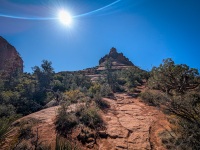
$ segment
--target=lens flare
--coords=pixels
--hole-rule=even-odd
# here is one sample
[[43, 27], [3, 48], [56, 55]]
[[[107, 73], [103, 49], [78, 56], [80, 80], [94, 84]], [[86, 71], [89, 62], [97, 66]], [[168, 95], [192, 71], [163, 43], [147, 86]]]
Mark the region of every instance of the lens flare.
[[61, 23], [63, 23], [63, 24], [68, 26], [71, 25], [72, 21], [72, 17], [67, 11], [63, 10], [62, 9], [59, 13], [58, 17]]
[[105, 6], [95, 10], [74, 16], [72, 16], [67, 12], [64, 10], [60, 11], [59, 16], [57, 17], [33, 17], [19, 16], [9, 15], [0, 13], [0, 17], [10, 18], [15, 19], [30, 20], [55, 20], [59, 19], [60, 21], [66, 25], [68, 25], [72, 22], [72, 18], [78, 18], [85, 17], [90, 15], [95, 14], [114, 5], [115, 5], [121, 1], [123, 0], [117, 0]]

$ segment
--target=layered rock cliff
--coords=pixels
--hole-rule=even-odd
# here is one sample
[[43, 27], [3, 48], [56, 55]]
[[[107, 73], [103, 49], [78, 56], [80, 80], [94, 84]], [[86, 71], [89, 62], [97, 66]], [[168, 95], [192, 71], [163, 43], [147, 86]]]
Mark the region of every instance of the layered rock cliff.
[[14, 71], [19, 71], [21, 74], [23, 71], [23, 61], [16, 49], [10, 44], [2, 37], [0, 35], [0, 72], [6, 72], [10, 74], [11, 73], [16, 72]]

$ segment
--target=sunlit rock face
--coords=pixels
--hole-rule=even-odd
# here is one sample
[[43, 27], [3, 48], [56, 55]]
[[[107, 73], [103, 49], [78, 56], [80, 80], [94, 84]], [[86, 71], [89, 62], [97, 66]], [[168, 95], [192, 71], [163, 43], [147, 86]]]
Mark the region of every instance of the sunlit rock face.
[[13, 73], [17, 71], [20, 73], [24, 72], [23, 71], [23, 61], [16, 49], [10, 44], [2, 37], [0, 35], [0, 72], [7, 72], [8, 74]]

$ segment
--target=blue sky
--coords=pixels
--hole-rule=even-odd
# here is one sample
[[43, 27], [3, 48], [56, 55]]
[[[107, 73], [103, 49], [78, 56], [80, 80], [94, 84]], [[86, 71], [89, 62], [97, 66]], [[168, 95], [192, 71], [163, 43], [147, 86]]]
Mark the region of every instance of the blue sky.
[[177, 63], [183, 63], [195, 68], [200, 69], [200, 0], [118, 0], [118, 2], [106, 8], [84, 16], [74, 18], [71, 27], [66, 27], [57, 20], [29, 20], [17, 19], [6, 17], [1, 17], [3, 15], [18, 17], [37, 18], [53, 18], [57, 17], [58, 11], [64, 8], [70, 12], [74, 16], [91, 12], [115, 2], [115, 0], [28, 0], [1, 0], [0, 8], [0, 35], [2, 36], [16, 48], [23, 58], [26, 72], [32, 72], [31, 67], [36, 65], [40, 65], [42, 60], [45, 59], [52, 61], [55, 72], [70, 70], [79, 70], [98, 65], [99, 59], [109, 52], [111, 47], [116, 47], [119, 52], [123, 52], [125, 56], [129, 58], [134, 64], [146, 70], [151, 70], [152, 66], [157, 66], [166, 58], [171, 58]]

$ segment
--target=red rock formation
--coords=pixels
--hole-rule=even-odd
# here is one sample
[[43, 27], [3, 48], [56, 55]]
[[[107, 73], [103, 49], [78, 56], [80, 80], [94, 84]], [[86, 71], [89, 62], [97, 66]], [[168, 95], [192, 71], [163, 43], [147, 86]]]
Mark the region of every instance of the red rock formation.
[[133, 63], [127, 58], [122, 54], [124, 53], [118, 53], [116, 49], [116, 48], [113, 47], [113, 49], [112, 47], [108, 55], [106, 55], [102, 58], [99, 60], [99, 64], [100, 66], [104, 66], [105, 61], [110, 60], [112, 63], [112, 65], [117, 66], [133, 66]]
[[6, 72], [10, 74], [16, 72], [14, 71], [19, 71], [21, 74], [23, 71], [23, 61], [16, 49], [11, 45], [2, 37], [0, 35], [0, 72]]

